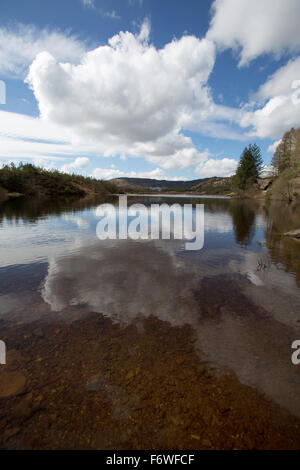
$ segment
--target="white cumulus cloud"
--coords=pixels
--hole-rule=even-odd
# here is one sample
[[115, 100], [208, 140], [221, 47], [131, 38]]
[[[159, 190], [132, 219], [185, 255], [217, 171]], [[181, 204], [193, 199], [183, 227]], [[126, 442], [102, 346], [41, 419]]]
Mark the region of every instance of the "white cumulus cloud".
[[208, 38], [215, 41], [222, 48], [232, 48], [240, 52], [240, 66], [245, 65], [260, 55], [266, 53], [270, 53], [274, 54], [278, 57], [287, 52], [300, 52], [300, 30], [299, 26], [300, 10], [300, 4], [299, 0], [215, 0], [212, 7], [213, 16], [209, 30], [207, 34]]
[[262, 85], [254, 96], [254, 100], [255, 110], [245, 111], [240, 121], [242, 127], [252, 126], [252, 130], [248, 136], [257, 136], [261, 138], [266, 138], [268, 137], [276, 139], [281, 138], [284, 132], [288, 130], [292, 127], [300, 127], [300, 121], [300, 90], [300, 56], [280, 68]]
[[88, 167], [90, 163], [90, 162], [89, 158], [85, 157], [77, 157], [74, 161], [69, 163], [62, 166], [61, 171], [66, 172], [71, 172], [78, 169], [82, 169]]
[[191, 139], [183, 135], [185, 124], [193, 121], [192, 117], [195, 112], [198, 120], [204, 119], [211, 112], [212, 104], [207, 82], [215, 62], [215, 46], [211, 41], [190, 36], [186, 36], [167, 44], [161, 49], [157, 49], [149, 42], [150, 22], [145, 21], [139, 34], [135, 35], [129, 32], [121, 32], [110, 39], [107, 45], [101, 46], [85, 54], [78, 65], [61, 62], [48, 52], [40, 53], [33, 62], [27, 79], [37, 99], [42, 119], [56, 124], [72, 134], [74, 140], [100, 144], [105, 147], [104, 156], [120, 154], [145, 157], [149, 161], [166, 169], [173, 168], [183, 168], [203, 161], [203, 155], [195, 148]]
[[238, 163], [235, 159], [226, 158], [221, 159], [209, 159], [199, 164], [196, 169], [196, 173], [202, 178], [218, 176], [227, 177], [231, 176], [235, 173]]
[[[273, 98], [275, 96], [283, 96], [290, 95], [294, 93], [293, 83], [300, 79], [300, 56], [295, 59], [288, 61], [288, 63], [280, 68], [261, 86], [256, 94], [256, 97], [262, 100]], [[300, 88], [300, 82], [298, 86]]]

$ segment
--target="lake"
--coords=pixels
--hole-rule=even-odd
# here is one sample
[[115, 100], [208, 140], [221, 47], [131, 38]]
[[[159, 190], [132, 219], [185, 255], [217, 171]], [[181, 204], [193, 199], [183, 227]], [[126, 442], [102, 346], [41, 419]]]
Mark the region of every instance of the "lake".
[[0, 424], [1, 448], [18, 449], [90, 449], [300, 448], [300, 366], [292, 363], [292, 343], [300, 338], [300, 241], [283, 236], [286, 231], [300, 228], [300, 207], [276, 204], [266, 205], [264, 201], [158, 195], [128, 195], [128, 204], [143, 203], [147, 208], [151, 203], [204, 204], [204, 247], [199, 251], [186, 251], [184, 240], [99, 240], [96, 235], [98, 205], [104, 202], [117, 206], [118, 196], [107, 200], [56, 202], [10, 200], [0, 206], [0, 340], [5, 342], [7, 353], [6, 365], [0, 365]]

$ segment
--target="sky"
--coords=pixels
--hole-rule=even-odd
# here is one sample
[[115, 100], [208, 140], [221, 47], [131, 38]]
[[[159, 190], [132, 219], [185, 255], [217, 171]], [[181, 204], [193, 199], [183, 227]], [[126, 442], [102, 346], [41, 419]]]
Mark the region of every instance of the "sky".
[[59, 0], [1, 0], [0, 37], [0, 164], [26, 162], [41, 166], [103, 179], [118, 177], [141, 177], [176, 180], [233, 175], [244, 147], [255, 142], [260, 146], [265, 165], [270, 165], [273, 153], [284, 132], [293, 127], [300, 127], [300, 0]]

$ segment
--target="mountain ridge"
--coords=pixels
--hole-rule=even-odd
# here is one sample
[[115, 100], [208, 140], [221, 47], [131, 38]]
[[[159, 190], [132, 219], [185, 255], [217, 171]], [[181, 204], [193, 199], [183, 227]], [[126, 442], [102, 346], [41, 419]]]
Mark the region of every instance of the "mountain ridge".
[[215, 177], [203, 178], [192, 180], [181, 180], [177, 181], [169, 180], [159, 180], [148, 178], [138, 178], [122, 177], [120, 178], [115, 178], [108, 180], [123, 191], [129, 191], [127, 192], [135, 191], [139, 192], [144, 190], [151, 191], [166, 191], [187, 192], [192, 191], [198, 193], [214, 194], [225, 193], [231, 193], [232, 177]]

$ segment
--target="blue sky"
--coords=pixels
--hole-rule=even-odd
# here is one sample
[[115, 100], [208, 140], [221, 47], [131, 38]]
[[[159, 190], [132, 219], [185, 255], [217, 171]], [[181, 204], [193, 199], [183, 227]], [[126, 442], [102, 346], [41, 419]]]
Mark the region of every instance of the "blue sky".
[[240, 155], [245, 145], [256, 141], [261, 148], [265, 164], [270, 165], [272, 150], [287, 129], [300, 126], [300, 31], [298, 25], [300, 14], [300, 0], [215, 0], [163, 0], [86, 0], [36, 1], [2, 0], [0, 26], [0, 78], [6, 87], [6, 101], [0, 105], [0, 162], [32, 162], [41, 166], [103, 178], [126, 176], [181, 179], [192, 179], [211, 176], [228, 176], [234, 173]]

